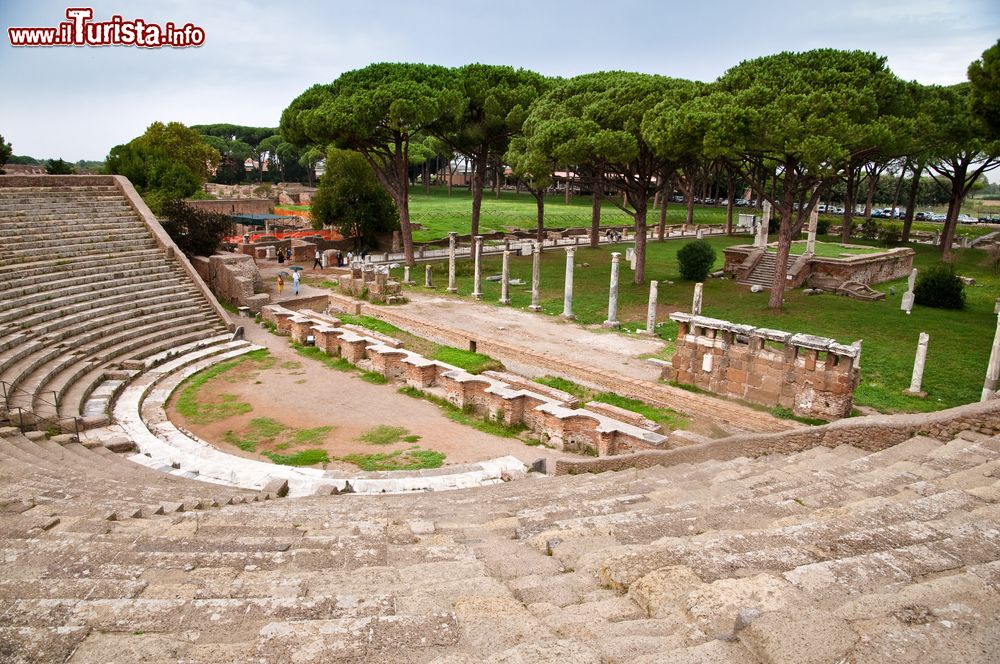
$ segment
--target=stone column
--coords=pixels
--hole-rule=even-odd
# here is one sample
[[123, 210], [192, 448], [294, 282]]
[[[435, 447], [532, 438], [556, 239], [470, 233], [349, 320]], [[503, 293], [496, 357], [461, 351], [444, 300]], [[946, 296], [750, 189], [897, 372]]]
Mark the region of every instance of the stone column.
[[481, 289], [481, 263], [483, 236], [477, 235], [474, 239], [473, 251], [474, 253], [474, 280], [472, 297], [480, 301], [483, 297]]
[[457, 232], [449, 232], [449, 244], [448, 281], [447, 292], [453, 293], [457, 292], [456, 281], [456, 248]]
[[650, 280], [650, 287], [647, 314], [646, 327], [645, 333], [651, 335], [655, 333], [656, 316], [658, 292], [658, 282], [654, 280]]
[[510, 304], [509, 289], [509, 271], [510, 251], [505, 249], [502, 256], [502, 268], [501, 291], [500, 303], [505, 305]]
[[918, 345], [915, 357], [910, 386], [906, 392], [915, 396], [926, 396], [921, 390], [922, 378], [924, 370], [929, 339], [929, 334], [922, 332], [919, 335]]
[[703, 295], [703, 283], [700, 282], [695, 284], [693, 296], [692, 309], [691, 311], [692, 315], [700, 316], [702, 307]]
[[815, 247], [819, 213], [818, 208], [814, 206], [814, 207], [810, 214], [808, 230], [806, 254], [815, 254]]
[[620, 260], [621, 254], [613, 251], [612, 255], [610, 283], [608, 311], [608, 317], [604, 324], [607, 327], [619, 327], [620, 323], [617, 319], [617, 311], [618, 289]]
[[536, 241], [534, 244], [532, 255], [533, 259], [532, 270], [531, 302], [529, 309], [533, 311], [541, 311], [541, 307], [539, 303], [540, 299], [540, 270], [541, 248], [541, 243]]
[[425, 282], [424, 286], [427, 288], [433, 288], [432, 277], [432, 266], [429, 264], [425, 266]]
[[411, 266], [408, 265], [404, 265], [403, 283], [407, 285], [411, 285], [412, 283], [410, 276]]
[[700, 240], [704, 239], [704, 233], [703, 229], [699, 228], [696, 231], [696, 239]]
[[910, 314], [914, 303], [915, 297], [914, 291], [917, 274], [917, 269], [913, 268], [908, 279], [908, 285], [907, 290], [903, 295], [901, 303], [901, 310], [905, 312], [908, 316]]
[[[982, 394], [981, 401], [987, 401], [994, 398], [997, 387], [998, 376], [1000, 378], [1000, 317], [998, 317], [997, 325]], [[1000, 314], [1000, 299], [998, 299], [995, 306], [995, 312]]]
[[564, 318], [571, 319], [575, 318], [572, 312], [573, 282], [573, 275], [575, 255], [575, 247], [566, 247], [566, 254], [565, 278], [564, 289], [564, 309], [562, 315]]

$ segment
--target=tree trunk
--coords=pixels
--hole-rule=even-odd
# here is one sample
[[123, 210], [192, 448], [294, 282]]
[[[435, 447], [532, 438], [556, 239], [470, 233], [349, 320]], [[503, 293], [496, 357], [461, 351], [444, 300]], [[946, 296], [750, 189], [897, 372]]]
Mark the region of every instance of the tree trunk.
[[540, 244], [544, 239], [544, 207], [545, 187], [540, 187], [536, 190], [531, 190], [536, 200], [536, 239]]
[[636, 268], [634, 272], [634, 283], [642, 285], [645, 281], [646, 244], [647, 240], [646, 213], [648, 201], [647, 196], [640, 196], [641, 200], [635, 200], [631, 202], [635, 211], [635, 238]]
[[849, 162], [846, 172], [846, 188], [844, 206], [844, 214], [841, 235], [841, 241], [846, 244], [850, 241], [853, 229], [853, 219], [855, 202], [856, 166]]
[[780, 220], [778, 234], [778, 240], [774, 279], [768, 304], [769, 308], [780, 309], [783, 305], [789, 256], [794, 224], [792, 218], [795, 189], [795, 163], [785, 162], [784, 188], [782, 198], [779, 207]]
[[480, 219], [483, 191], [486, 175], [487, 166], [485, 157], [476, 160], [473, 172], [471, 185], [472, 193], [472, 205], [471, 234], [473, 238], [479, 234]]
[[920, 176], [925, 166], [921, 163], [915, 163], [912, 175], [912, 179], [909, 190], [907, 200], [907, 211], [904, 220], [901, 238], [902, 243], [908, 243], [910, 238], [911, 228], [914, 217], [914, 211], [920, 183]]
[[726, 232], [730, 237], [733, 233], [733, 216], [734, 206], [735, 184], [732, 170], [727, 169], [727, 213]]
[[423, 164], [422, 174], [424, 193], [429, 195], [430, 191], [430, 173], [429, 160], [426, 160]]
[[866, 221], [872, 219], [874, 196], [879, 178], [879, 175], [873, 171], [869, 172], [868, 185], [868, 189], [866, 197], [864, 216]]
[[685, 223], [689, 225], [693, 225], [694, 201], [694, 187], [692, 182], [686, 192], [686, 218]]
[[590, 235], [590, 248], [598, 248], [599, 244], [599, 237], [601, 218], [601, 210], [603, 195], [603, 178], [596, 176], [592, 186], [592, 209]]
[[564, 191], [565, 199], [565, 204], [570, 204], [571, 200], [571, 183], [572, 181], [568, 170], [567, 169], [565, 192]]
[[891, 210], [892, 218], [896, 218], [896, 213], [898, 206], [899, 198], [906, 172], [910, 163], [908, 159], [907, 159], [902, 168], [895, 189]]
[[667, 193], [667, 187], [660, 192], [660, 205], [659, 218], [657, 232], [658, 242], [664, 242], [666, 235], [666, 226], [668, 207], [669, 197]]
[[966, 191], [966, 181], [968, 173], [968, 162], [963, 160], [962, 164], [956, 169], [950, 180], [952, 185], [949, 206], [941, 241], [942, 261], [952, 261], [952, 245], [957, 224], [957, 219]]

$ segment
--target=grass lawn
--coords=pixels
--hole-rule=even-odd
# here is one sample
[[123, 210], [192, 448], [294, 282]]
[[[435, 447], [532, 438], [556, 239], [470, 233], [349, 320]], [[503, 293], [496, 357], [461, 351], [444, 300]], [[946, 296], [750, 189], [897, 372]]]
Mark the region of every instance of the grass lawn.
[[[880, 247], [861, 246], [852, 244], [846, 245], [834, 242], [829, 242], [817, 241], [815, 248], [815, 256], [825, 258], [838, 258], [846, 256], [866, 255], [878, 253], [885, 250]], [[803, 241], [792, 242], [791, 255], [800, 255], [805, 253], [807, 246], [807, 242]], [[777, 251], [771, 247], [770, 251]]]
[[[981, 285], [967, 288], [967, 308], [963, 311], [946, 311], [917, 306], [909, 317], [898, 310], [906, 279], [877, 285], [877, 289], [887, 293], [893, 286], [896, 293], [879, 302], [863, 302], [835, 295], [805, 296], [800, 289], [788, 292], [784, 309], [776, 313], [767, 308], [767, 293], [748, 293], [728, 279], [709, 279], [704, 288], [703, 315], [749, 324], [831, 337], [843, 343], [863, 339], [862, 380], [856, 394], [856, 403], [886, 412], [930, 411], [976, 401], [979, 397], [996, 323], [993, 307], [1000, 285], [1000, 278], [988, 268], [984, 250], [956, 250], [956, 272], [975, 278]], [[664, 357], [670, 355], [677, 326], [666, 318], [671, 311], [690, 311], [694, 283], [680, 281], [676, 253], [684, 243], [680, 241], [648, 244], [647, 278], [660, 281], [658, 334], [669, 343]], [[599, 324], [606, 318], [611, 249], [625, 253], [626, 244], [598, 249], [577, 248], [573, 309], [579, 323]], [[548, 250], [541, 258], [541, 304], [545, 315], [559, 315], [562, 311], [565, 252]], [[623, 262], [619, 292], [619, 316], [625, 332], [644, 327], [648, 285], [633, 285], [627, 263]], [[923, 386], [929, 397], [921, 399], [901, 394], [909, 384], [918, 335], [923, 330], [931, 335]], [[530, 302], [531, 257], [511, 257], [511, 278], [524, 280], [524, 285], [511, 287], [512, 306], [524, 310]], [[469, 297], [472, 289], [472, 266], [468, 260], [457, 263], [458, 297]], [[936, 262], [940, 253], [931, 246], [915, 245], [915, 267], [926, 268]], [[724, 246], [746, 242], [746, 237], [706, 239], [717, 251], [716, 269], [722, 269]], [[484, 302], [496, 303], [499, 298], [500, 283], [483, 281]], [[500, 273], [500, 258], [484, 258], [483, 276]], [[433, 264], [436, 275], [447, 275], [447, 262]], [[438, 294], [445, 295], [445, 278], [438, 278]]]

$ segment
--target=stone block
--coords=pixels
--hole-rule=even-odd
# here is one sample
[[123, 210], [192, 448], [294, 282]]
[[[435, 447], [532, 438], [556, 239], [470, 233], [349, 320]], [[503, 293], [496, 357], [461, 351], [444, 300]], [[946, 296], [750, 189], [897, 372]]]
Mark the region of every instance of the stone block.
[[849, 627], [848, 623], [823, 610], [805, 606], [797, 608], [766, 613], [752, 620], [738, 635], [739, 641], [761, 660], [773, 664], [825, 664], [831, 662], [846, 661], [850, 651], [858, 640], [858, 635]]

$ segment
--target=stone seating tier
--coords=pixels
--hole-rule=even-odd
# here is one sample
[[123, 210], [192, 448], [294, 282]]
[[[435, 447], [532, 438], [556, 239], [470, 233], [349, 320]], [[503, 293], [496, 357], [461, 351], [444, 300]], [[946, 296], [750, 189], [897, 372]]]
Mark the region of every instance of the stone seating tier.
[[[5, 576], [0, 582], [0, 603], [8, 619], [0, 628], [0, 640], [17, 661], [307, 661], [322, 653], [333, 661], [504, 662], [514, 661], [762, 663], [775, 662], [991, 662], [999, 656], [998, 626], [1000, 441], [968, 431], [947, 442], [918, 437], [873, 455], [847, 447], [593, 475], [563, 476], [438, 494], [312, 497], [197, 510], [228, 490], [169, 476], [134, 482], [138, 469], [86, 463], [88, 451], [14, 440], [0, 435], [0, 454], [22, 456], [0, 480]], [[135, 519], [127, 512], [147, 505], [186, 511]]]
[[191, 276], [171, 255], [174, 249], [158, 244], [156, 222], [144, 220], [137, 211], [142, 203], [128, 200], [128, 187], [119, 188], [109, 177], [106, 185], [52, 186], [68, 178], [40, 178], [30, 181], [31, 186], [9, 186], [18, 180], [0, 181], [0, 286], [0, 379], [8, 385], [3, 405], [6, 411], [26, 410], [45, 418], [70, 418], [82, 415], [91, 392], [105, 381], [105, 374], [119, 370], [123, 364], [136, 363], [172, 347], [219, 336], [228, 326]]

